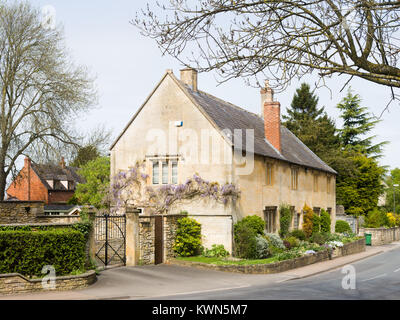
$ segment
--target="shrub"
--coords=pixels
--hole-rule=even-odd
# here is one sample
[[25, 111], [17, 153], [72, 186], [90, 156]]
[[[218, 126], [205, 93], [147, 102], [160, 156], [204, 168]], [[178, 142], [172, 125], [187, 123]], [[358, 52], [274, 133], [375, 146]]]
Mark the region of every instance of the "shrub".
[[296, 237], [292, 236], [286, 238], [285, 237], [284, 242], [287, 241], [289, 243], [290, 247], [291, 248], [298, 247], [300, 242], [299, 241]]
[[324, 234], [318, 233], [314, 233], [310, 238], [310, 242], [315, 243], [319, 245], [320, 245], [324, 244], [327, 240], [327, 238]]
[[335, 226], [335, 232], [340, 233], [351, 233], [352, 231], [350, 226], [347, 221], [341, 220], [337, 220]]
[[304, 213], [303, 224], [303, 228], [302, 228], [306, 236], [306, 238], [308, 238], [312, 235], [313, 229], [313, 221], [314, 213], [312, 209], [306, 205], [305, 205], [303, 209]]
[[318, 215], [314, 213], [312, 220], [313, 224], [312, 229], [312, 234], [317, 233], [321, 232], [320, 231], [320, 228], [321, 220], [319, 216]]
[[289, 228], [291, 223], [292, 217], [292, 212], [289, 205], [284, 204], [280, 206], [280, 229], [279, 233], [281, 237], [286, 237], [289, 232]]
[[290, 234], [290, 236], [292, 236], [300, 240], [304, 241], [306, 239], [306, 235], [305, 235], [304, 231], [299, 229], [300, 230], [293, 230]]
[[265, 237], [261, 236], [262, 235], [257, 235], [256, 238], [256, 258], [259, 259], [263, 259], [267, 258], [270, 254], [269, 248], [269, 244]]
[[201, 224], [192, 218], [184, 217], [177, 220], [177, 228], [175, 240], [174, 244], [173, 249], [178, 255], [184, 257], [197, 255], [200, 253], [201, 245]]
[[283, 241], [278, 235], [271, 233], [265, 233], [264, 238], [268, 241], [269, 249], [271, 255], [275, 255], [285, 251], [286, 247]]
[[251, 215], [253, 216], [247, 216], [237, 223], [238, 224], [245, 224], [247, 225], [254, 230], [256, 234], [260, 234], [261, 236], [264, 232], [265, 226], [265, 221], [260, 217], [256, 215]]
[[323, 209], [321, 210], [320, 223], [320, 231], [323, 233], [330, 233], [331, 231], [331, 219], [329, 213]]
[[387, 214], [388, 227], [392, 227], [391, 228], [396, 226], [396, 219], [394, 215], [392, 214], [394, 213], [387, 213], [386, 216]]
[[203, 256], [208, 257], [225, 257], [229, 255], [229, 252], [225, 249], [223, 245], [219, 245], [213, 244], [211, 249], [204, 248]]
[[389, 224], [387, 215], [386, 214], [383, 210], [380, 210], [376, 208], [375, 209], [369, 212], [365, 218], [365, 222], [364, 226], [368, 228], [379, 228], [385, 225]]
[[86, 245], [86, 240], [84, 234], [79, 231], [68, 229], [56, 229], [58, 230], [36, 231], [0, 231], [0, 273], [20, 273], [26, 276], [44, 276], [41, 272], [44, 265], [50, 265], [54, 266], [57, 276], [66, 275], [79, 270], [84, 270], [86, 255], [85, 249]]
[[245, 223], [238, 222], [234, 227], [234, 233], [235, 255], [238, 257], [248, 259], [252, 259], [257, 257], [257, 249], [256, 236], [257, 234], [254, 229]]

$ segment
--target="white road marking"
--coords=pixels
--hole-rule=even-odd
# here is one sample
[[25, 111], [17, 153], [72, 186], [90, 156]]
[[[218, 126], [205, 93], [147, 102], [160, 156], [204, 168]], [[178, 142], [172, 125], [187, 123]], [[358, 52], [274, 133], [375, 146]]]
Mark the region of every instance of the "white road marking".
[[399, 268], [395, 270], [393, 271], [396, 272], [400, 271], [400, 268]]
[[184, 295], [195, 294], [212, 292], [228, 290], [236, 289], [245, 288], [251, 287], [251, 285], [244, 285], [242, 286], [234, 287], [220, 288], [207, 290], [201, 291], [192, 291], [188, 292], [176, 293], [168, 294], [168, 293], [161, 295], [154, 296], [150, 296], [147, 298], [159, 297], [163, 297], [180, 295]]
[[362, 280], [362, 282], [365, 281], [373, 280], [378, 278], [383, 277], [387, 275], [386, 273], [379, 275], [371, 278]]

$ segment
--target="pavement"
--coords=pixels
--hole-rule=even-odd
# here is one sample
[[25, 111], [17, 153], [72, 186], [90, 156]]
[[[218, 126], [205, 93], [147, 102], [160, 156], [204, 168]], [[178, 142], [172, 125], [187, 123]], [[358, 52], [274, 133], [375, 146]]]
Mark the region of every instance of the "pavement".
[[234, 297], [241, 292], [247, 292], [245, 296], [236, 296], [237, 299], [250, 299], [249, 291], [270, 288], [268, 292], [272, 292], [271, 288], [277, 289], [280, 285], [301, 283], [302, 279], [312, 281], [316, 275], [323, 274], [328, 272], [359, 261], [368, 261], [374, 257], [386, 254], [390, 256], [389, 251], [394, 250], [400, 253], [400, 242], [397, 242], [381, 246], [367, 247], [365, 252], [337, 258], [276, 274], [254, 275], [233, 273], [172, 265], [159, 265], [128, 267], [120, 267], [102, 271], [96, 283], [87, 288], [62, 292], [52, 291], [40, 293], [0, 296], [0, 300], [98, 300], [105, 299], [109, 300], [116, 299], [120, 300], [143, 299], [181, 299], [185, 297], [213, 299]]

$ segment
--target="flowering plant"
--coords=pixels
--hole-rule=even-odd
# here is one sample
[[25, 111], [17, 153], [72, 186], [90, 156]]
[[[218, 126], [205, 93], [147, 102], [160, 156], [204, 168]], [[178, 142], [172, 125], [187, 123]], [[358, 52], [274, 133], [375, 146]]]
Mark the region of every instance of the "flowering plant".
[[126, 171], [120, 171], [113, 179], [111, 185], [110, 200], [116, 207], [113, 209], [118, 210], [122, 206], [127, 204], [138, 207], [143, 206], [151, 206], [155, 214], [161, 214], [166, 212], [177, 202], [184, 200], [189, 200], [197, 197], [202, 198], [208, 198], [227, 205], [230, 200], [233, 201], [239, 197], [240, 192], [235, 185], [228, 183], [221, 185], [217, 182], [210, 182], [203, 179], [197, 174], [194, 174], [192, 178], [187, 179], [184, 184], [155, 186], [149, 186], [147, 183], [149, 176], [142, 171], [145, 169], [144, 163], [138, 163]]
[[331, 241], [326, 244], [332, 248], [341, 247], [343, 247], [343, 242], [339, 241]]

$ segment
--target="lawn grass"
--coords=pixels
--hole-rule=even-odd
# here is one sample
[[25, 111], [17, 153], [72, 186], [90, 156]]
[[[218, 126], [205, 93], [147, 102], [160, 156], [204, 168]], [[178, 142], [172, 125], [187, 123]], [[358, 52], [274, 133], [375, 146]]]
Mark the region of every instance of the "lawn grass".
[[175, 258], [178, 260], [203, 263], [219, 265], [245, 265], [266, 264], [272, 263], [278, 261], [276, 257], [272, 257], [265, 259], [254, 259], [252, 260], [250, 259], [234, 261], [232, 260], [228, 260], [225, 258], [218, 258], [212, 257], [212, 258], [200, 256], [196, 256], [192, 257], [181, 257]]

